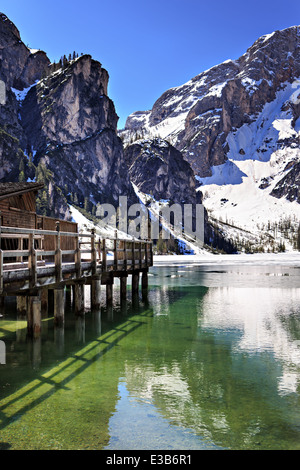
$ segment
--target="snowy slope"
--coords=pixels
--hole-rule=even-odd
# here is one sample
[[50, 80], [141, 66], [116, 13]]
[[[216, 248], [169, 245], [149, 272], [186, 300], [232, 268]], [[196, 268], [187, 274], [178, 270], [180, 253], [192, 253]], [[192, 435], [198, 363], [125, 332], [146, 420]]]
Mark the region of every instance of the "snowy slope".
[[[283, 198], [278, 199], [270, 195], [271, 191], [289, 170], [293, 163], [300, 161], [300, 148], [294, 142], [295, 137], [300, 138], [299, 119], [293, 128], [291, 110], [282, 111], [286, 103], [299, 103], [300, 87], [300, 80], [296, 79], [293, 83], [286, 83], [284, 89], [277, 93], [276, 100], [267, 104], [253, 123], [244, 125], [236, 131], [228, 134], [227, 141], [229, 146], [228, 161], [222, 165], [213, 167], [211, 177], [204, 178], [196, 177], [204, 196], [204, 204], [214, 218], [223, 220], [255, 233], [259, 233], [262, 224], [273, 223], [289, 218], [297, 225], [300, 218], [300, 205], [295, 201], [291, 202]], [[284, 148], [280, 148], [279, 142], [284, 142]], [[289, 144], [289, 138], [293, 138]], [[240, 149], [244, 149], [241, 155]]]

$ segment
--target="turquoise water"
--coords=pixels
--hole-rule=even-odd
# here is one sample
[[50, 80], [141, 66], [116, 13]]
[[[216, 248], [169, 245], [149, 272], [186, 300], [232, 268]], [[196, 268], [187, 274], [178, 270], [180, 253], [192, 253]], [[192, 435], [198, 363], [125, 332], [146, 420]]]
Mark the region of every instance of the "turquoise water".
[[0, 320], [0, 339], [6, 344], [6, 365], [0, 365], [0, 449], [107, 449], [114, 450], [137, 449], [300, 449], [300, 443], [300, 270], [294, 267], [184, 266], [151, 268], [148, 297], [132, 303], [129, 287], [127, 305], [120, 308], [118, 285], [115, 289], [114, 310], [106, 309], [103, 291], [103, 305], [99, 312], [90, 313], [88, 291], [85, 318], [76, 317], [67, 297], [65, 328], [54, 327], [51, 309], [48, 318], [44, 318], [41, 339], [33, 341], [26, 338], [26, 321], [16, 318], [14, 300], [7, 305], [5, 317]]

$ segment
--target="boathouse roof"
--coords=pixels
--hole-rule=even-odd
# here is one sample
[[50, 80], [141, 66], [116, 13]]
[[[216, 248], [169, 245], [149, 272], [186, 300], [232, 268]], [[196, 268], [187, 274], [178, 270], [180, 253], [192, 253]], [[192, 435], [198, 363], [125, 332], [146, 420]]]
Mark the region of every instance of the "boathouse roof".
[[37, 191], [43, 188], [44, 187], [44, 183], [29, 182], [20, 182], [12, 183], [14, 182], [9, 182], [7, 183], [0, 183], [0, 200], [9, 197], [33, 191]]

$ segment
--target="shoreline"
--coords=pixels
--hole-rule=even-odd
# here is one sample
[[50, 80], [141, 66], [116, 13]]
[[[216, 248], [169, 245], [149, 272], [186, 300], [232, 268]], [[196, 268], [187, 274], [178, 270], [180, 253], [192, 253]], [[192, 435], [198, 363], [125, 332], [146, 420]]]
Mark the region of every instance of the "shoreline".
[[267, 253], [245, 254], [230, 254], [226, 255], [222, 254], [216, 255], [211, 254], [191, 255], [153, 255], [153, 266], [156, 267], [161, 266], [192, 265], [270, 265], [282, 265], [298, 267], [300, 268], [300, 252], [289, 252], [285, 253]]

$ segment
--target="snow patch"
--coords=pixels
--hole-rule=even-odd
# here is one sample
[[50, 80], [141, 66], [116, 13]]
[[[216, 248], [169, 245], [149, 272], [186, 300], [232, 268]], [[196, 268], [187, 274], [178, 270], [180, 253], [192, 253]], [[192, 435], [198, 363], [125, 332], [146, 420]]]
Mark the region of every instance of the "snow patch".
[[28, 87], [23, 89], [24, 90], [18, 90], [12, 87], [11, 88], [12, 91], [15, 95], [17, 100], [20, 102], [24, 101], [27, 95], [31, 88], [33, 88], [38, 83], [38, 79], [35, 83]]

